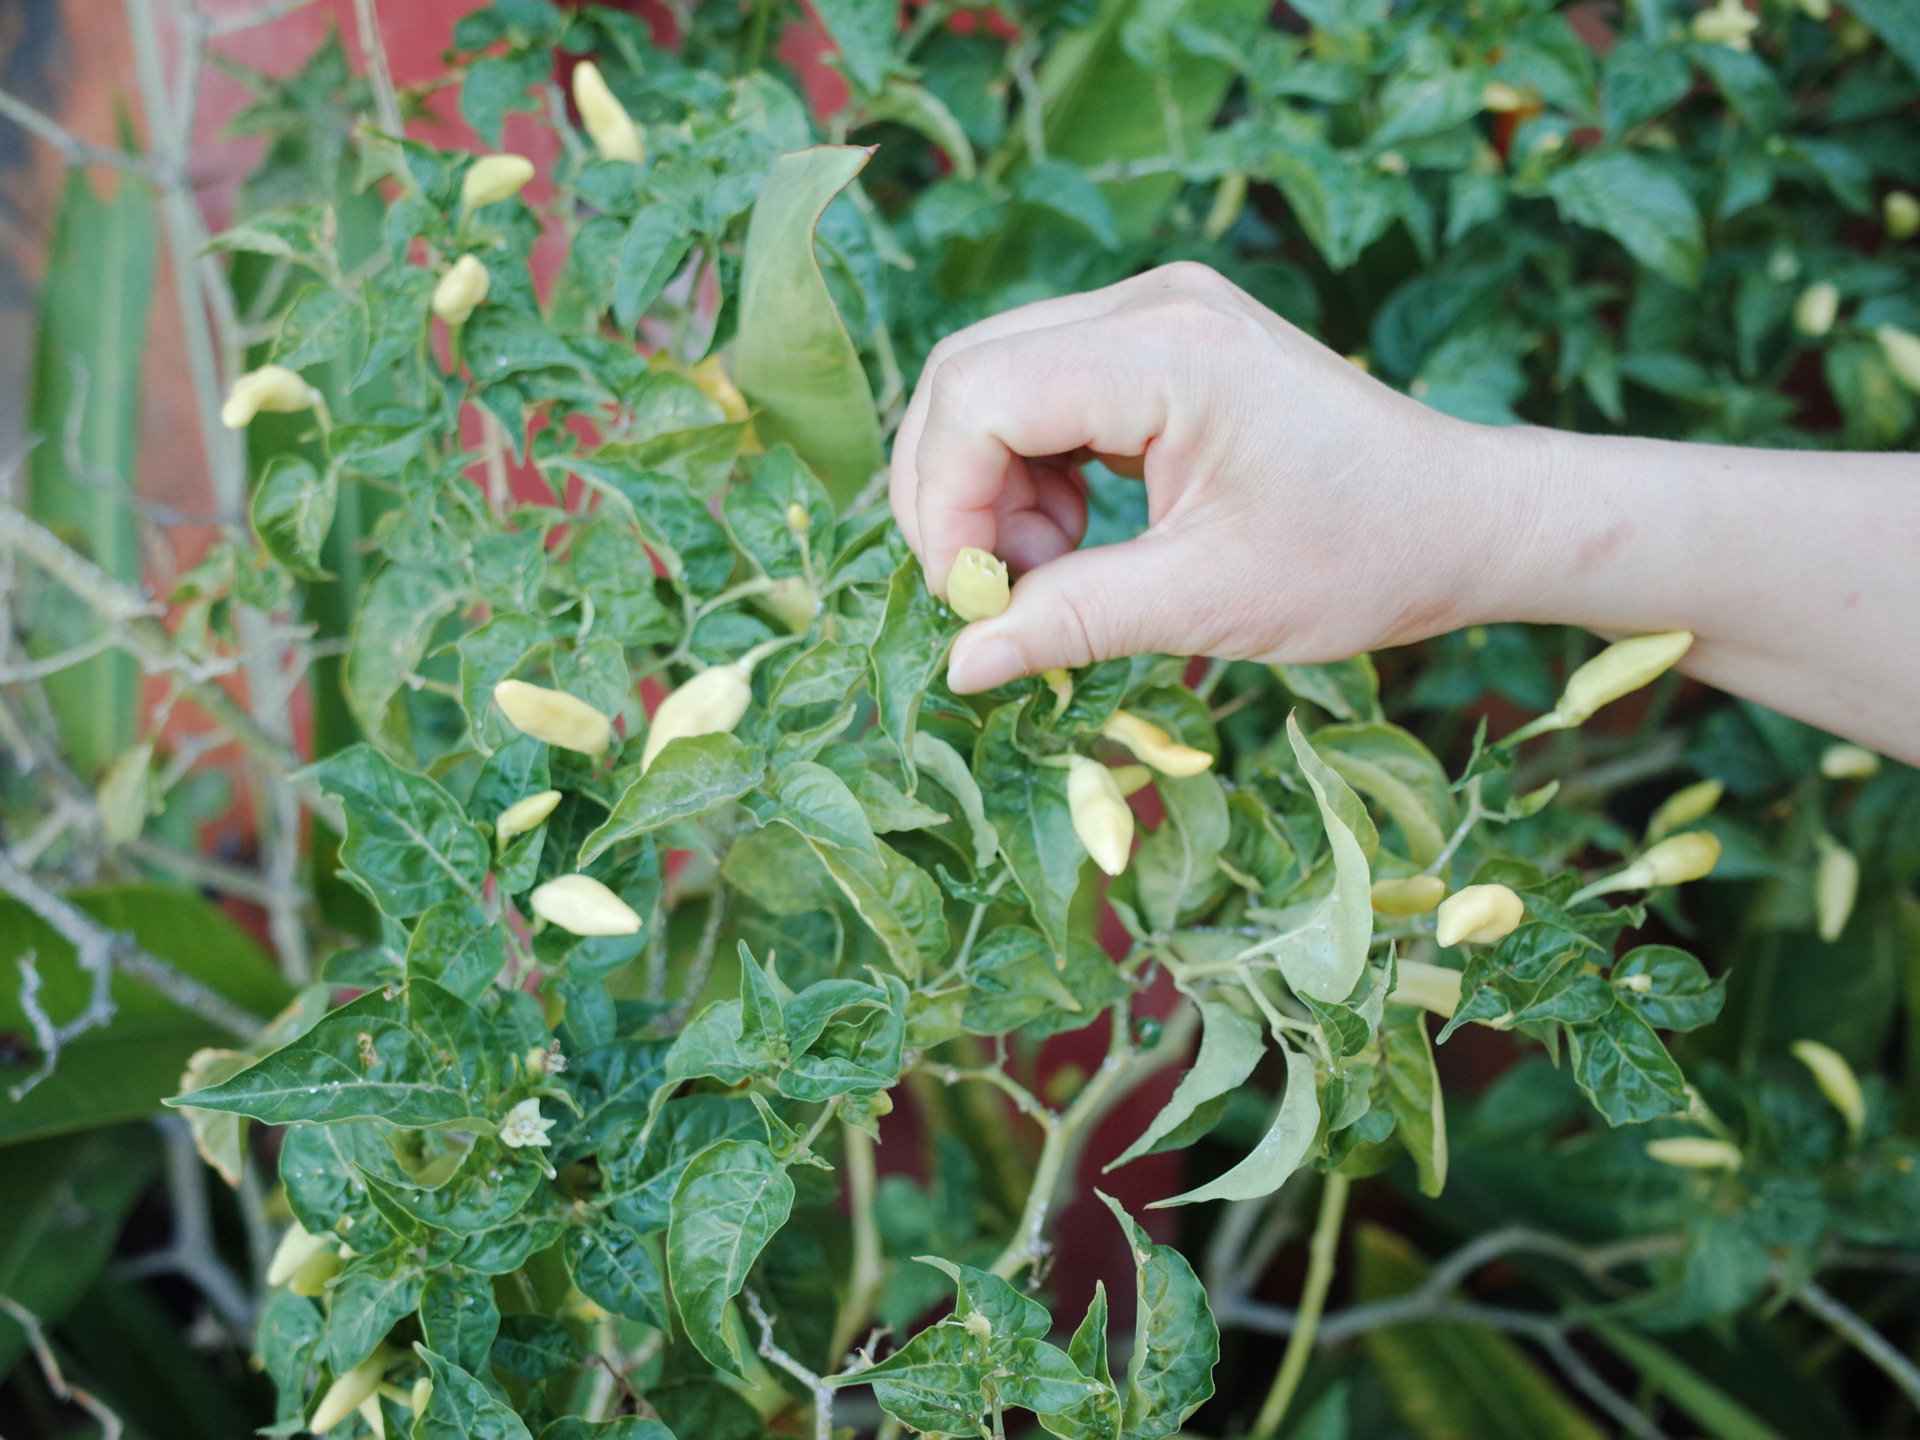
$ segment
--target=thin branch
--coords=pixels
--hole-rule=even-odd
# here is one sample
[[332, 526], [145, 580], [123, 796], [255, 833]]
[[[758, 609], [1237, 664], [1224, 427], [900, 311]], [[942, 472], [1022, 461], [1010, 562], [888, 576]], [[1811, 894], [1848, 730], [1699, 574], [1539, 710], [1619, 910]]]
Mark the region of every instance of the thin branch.
[[802, 1364], [778, 1346], [773, 1337], [773, 1323], [766, 1313], [758, 1297], [751, 1289], [745, 1292], [748, 1308], [760, 1331], [758, 1354], [796, 1379], [812, 1393], [814, 1407], [814, 1440], [832, 1440], [833, 1387], [823, 1378]]
[[1856, 1313], [1815, 1282], [1807, 1280], [1793, 1295], [1795, 1301], [1830, 1327], [1891, 1379], [1913, 1405], [1920, 1408], [1920, 1370], [1883, 1336]]
[[1309, 1266], [1293, 1333], [1289, 1337], [1278, 1372], [1256, 1420], [1252, 1433], [1256, 1440], [1269, 1440], [1278, 1433], [1311, 1356], [1315, 1335], [1333, 1275], [1351, 1182], [1347, 1176], [1335, 1170], [1325, 1175], [1317, 1220], [1309, 1246]]
[[124, 854], [168, 871], [197, 885], [262, 906], [288, 899], [298, 902], [304, 897], [300, 891], [284, 889], [261, 874], [200, 855], [176, 850], [150, 839], [140, 838], [121, 845]]
[[39, 1318], [10, 1297], [0, 1293], [0, 1308], [25, 1330], [29, 1345], [49, 1386], [61, 1401], [74, 1404], [87, 1411], [101, 1427], [101, 1440], [119, 1440], [123, 1433], [123, 1424], [117, 1415], [89, 1391], [66, 1380], [46, 1338]]
[[665, 1033], [673, 1034], [683, 1027], [689, 1014], [704, 990], [714, 960], [725, 913], [724, 889], [718, 886], [709, 894], [708, 909], [682, 994], [664, 1023]]
[[253, 1301], [219, 1256], [213, 1235], [206, 1186], [207, 1172], [196, 1149], [189, 1124], [176, 1114], [161, 1117], [155, 1122], [163, 1135], [167, 1152], [167, 1181], [173, 1234], [165, 1248], [129, 1259], [118, 1268], [131, 1279], [159, 1273], [176, 1274], [194, 1283], [241, 1341], [250, 1344], [254, 1315]]
[[311, 4], [313, 0], [275, 0], [254, 9], [221, 16], [198, 16], [199, 33], [205, 38], [218, 38], [273, 23], [286, 16]]
[[0, 115], [10, 119], [58, 151], [69, 167], [96, 163], [111, 166], [156, 183], [159, 177], [152, 164], [146, 158], [83, 140], [49, 117], [5, 90], [0, 90]]
[[375, 102], [376, 114], [384, 131], [391, 136], [398, 137], [404, 134], [404, 125], [381, 34], [375, 0], [354, 0], [359, 43]]
[[41, 979], [31, 957], [21, 958], [21, 1002], [35, 1031], [42, 1058], [39, 1070], [13, 1088], [13, 1098], [18, 1099], [53, 1072], [61, 1050], [79, 1036], [109, 1024], [115, 1012], [110, 983], [116, 968], [138, 979], [177, 1005], [251, 1044], [263, 1029], [255, 1018], [199, 981], [147, 953], [129, 936], [110, 931], [62, 896], [42, 885], [0, 850], [0, 886], [48, 924], [72, 946], [76, 961], [91, 979], [89, 1001], [75, 1019], [56, 1025], [37, 1002]]
[[118, 640], [109, 632], [103, 632], [90, 639], [38, 660], [14, 666], [0, 666], [0, 684], [32, 683], [40, 681], [118, 647]]

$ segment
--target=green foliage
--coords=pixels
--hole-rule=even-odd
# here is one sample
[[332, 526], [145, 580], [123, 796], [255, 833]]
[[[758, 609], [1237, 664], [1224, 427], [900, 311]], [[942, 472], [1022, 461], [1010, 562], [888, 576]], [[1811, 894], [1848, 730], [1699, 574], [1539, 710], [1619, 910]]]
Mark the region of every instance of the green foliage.
[[[211, 252], [256, 286], [250, 311], [270, 337], [254, 358], [296, 367], [326, 395], [324, 411], [262, 419], [251, 434], [253, 542], [229, 541], [184, 579], [172, 632], [194, 658], [242, 653], [259, 620], [298, 618], [348, 642], [335, 684], [318, 670], [316, 761], [297, 782], [339, 809], [338, 847], [318, 836], [320, 886], [339, 879], [366, 904], [319, 889], [320, 984], [177, 1101], [233, 1157], [242, 1117], [277, 1127], [285, 1209], [344, 1264], [320, 1295], [276, 1291], [257, 1318], [256, 1346], [276, 1396], [274, 1429], [293, 1433], [335, 1381], [373, 1355], [387, 1384], [373, 1396], [384, 1426], [419, 1438], [826, 1434], [839, 1395], [931, 1434], [999, 1437], [1033, 1422], [1062, 1440], [1159, 1440], [1243, 1424], [1267, 1375], [1220, 1368], [1221, 1329], [1249, 1323], [1245, 1295], [1314, 1171], [1397, 1184], [1430, 1227], [1625, 1242], [1637, 1269], [1527, 1273], [1528, 1290], [1569, 1324], [1620, 1300], [1597, 1333], [1646, 1382], [1715, 1434], [1759, 1424], [1680, 1342], [1642, 1333], [1780, 1322], [1758, 1304], [1846, 1247], [1910, 1247], [1920, 1228], [1906, 1094], [1875, 1073], [1893, 1009], [1919, 973], [1920, 781], [1893, 765], [1854, 780], [1819, 771], [1823, 737], [1751, 706], [1699, 704], [1679, 716], [1662, 681], [1635, 712], [1524, 750], [1488, 742], [1490, 709], [1545, 710], [1588, 642], [1517, 627], [1478, 628], [1391, 658], [1189, 669], [1184, 656], [1086, 666], [1069, 699], [1041, 679], [957, 697], [943, 683], [957, 620], [928, 590], [877, 484], [912, 378], [936, 338], [970, 319], [1168, 261], [1198, 259], [1432, 406], [1490, 424], [1521, 420], [1773, 445], [1902, 444], [1914, 408], [1870, 337], [1881, 324], [1917, 327], [1914, 250], [1854, 241], [1877, 188], [1920, 180], [1898, 119], [1919, 98], [1913, 25], [1890, 3], [1820, 24], [1778, 5], [1752, 53], [1690, 39], [1656, 6], [1635, 7], [1611, 47], [1591, 44], [1557, 6], [1296, 2], [1294, 29], [1267, 23], [1266, 5], [1036, 4], [992, 11], [1013, 34], [885, 5], [821, 3], [854, 97], [821, 137], [769, 43], [797, 6], [694, 6], [679, 50], [660, 49], [630, 16], [501, 0], [456, 34], [460, 113], [490, 145], [510, 113], [560, 118], [554, 51], [592, 56], [644, 128], [646, 159], [604, 160], [563, 124], [540, 185], [467, 214], [458, 199], [472, 156], [351, 124], [358, 101], [332, 43], [303, 72], [267, 84], [239, 128], [269, 138], [234, 224]], [[1069, 1337], [1047, 1289], [1071, 1163], [1108, 1110], [1169, 1064], [1185, 1068], [1112, 1165], [1182, 1152], [1185, 1177], [1153, 1206], [1230, 1202], [1203, 1220], [1217, 1241], [1208, 1282], [1252, 1268], [1211, 1302], [1192, 1264], [1111, 1202], [1136, 1278], [1132, 1337], [1114, 1332], [1104, 1288]], [[1378, 1321], [1365, 1375], [1417, 1436], [1596, 1433], [1579, 1401], [1520, 1345], [1474, 1323]], [[122, 974], [110, 1027], [76, 1039], [44, 1085], [0, 1116], [0, 1141], [76, 1130], [148, 1113], [190, 1055], [220, 1039]], [[1132, 864], [1106, 890], [1073, 828], [1067, 757], [1132, 758], [1101, 736], [1123, 707], [1217, 758], [1206, 772], [1154, 778]], [[1725, 783], [1712, 883], [1618, 908], [1586, 896], [1658, 798], [1627, 787], [1709, 776]], [[113, 928], [263, 1019], [291, 998], [236, 932], [185, 894], [82, 902]], [[10, 1148], [20, 1212], [68, 1183], [89, 1213], [83, 1241], [46, 1246], [91, 1275], [130, 1203], [75, 1139]], [[1377, 915], [1376, 879], [1507, 884], [1526, 921], [1499, 940], [1440, 949], [1431, 916]], [[613, 744], [589, 756], [519, 734], [491, 701], [504, 679], [563, 692], [610, 718]], [[737, 724], [681, 738], [647, 761], [659, 695], [741, 661], [752, 696]], [[1434, 1052], [1465, 1031], [1542, 1049], [1471, 1106], [1447, 1093]], [[40, 953], [42, 1002], [55, 1025], [85, 1004], [64, 942], [17, 914], [0, 918], [0, 951]], [[1866, 1123], [1852, 1132], [1785, 1050], [1817, 1037], [1866, 1073]], [[1822, 845], [1846, 845], [1865, 880], [1847, 927], [1815, 941], [1813, 866]], [[541, 887], [572, 875], [602, 885], [638, 923], [577, 935]], [[913, 1105], [927, 1182], [875, 1173], [873, 1142], [896, 1103]], [[1423, 1284], [1403, 1241], [1363, 1231], [1362, 1300]], [[1050, 1089], [1038, 1062], [1050, 1036], [1097, 1026], [1108, 1047], [1092, 1073]], [[463, 325], [446, 329], [428, 311], [439, 274], [477, 256], [490, 292]], [[1136, 488], [1092, 473], [1095, 539], [1130, 535], [1145, 520]], [[1716, 1137], [1739, 1146], [1742, 1165], [1686, 1171], [1656, 1162], [1647, 1138]], [[74, 1300], [19, 1247], [0, 1250], [0, 1290]], [[1459, 1006], [1431, 1037], [1407, 967], [1458, 978]], [[1830, 280], [1842, 319], [1823, 337], [1793, 331], [1793, 297]], [[1291, 1434], [1345, 1434], [1348, 1379], [1325, 1388]], [[174, 798], [143, 820], [155, 836], [192, 834]], [[502, 839], [500, 816], [557, 792], [538, 821]], [[31, 1035], [35, 1017], [4, 994], [0, 1029]], [[623, 1414], [612, 1369], [658, 1417]]]

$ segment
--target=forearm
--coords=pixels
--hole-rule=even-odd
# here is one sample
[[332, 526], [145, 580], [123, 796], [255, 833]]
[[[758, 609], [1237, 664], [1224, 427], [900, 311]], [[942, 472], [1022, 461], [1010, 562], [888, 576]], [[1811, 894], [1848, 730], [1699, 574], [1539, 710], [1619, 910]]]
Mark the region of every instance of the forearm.
[[1496, 442], [1505, 471], [1497, 492], [1512, 540], [1513, 563], [1491, 579], [1486, 618], [1576, 624], [1608, 634], [1690, 629], [1698, 640], [1681, 668], [1697, 678], [1913, 763], [1920, 763], [1920, 457], [1760, 450], [1515, 429]]

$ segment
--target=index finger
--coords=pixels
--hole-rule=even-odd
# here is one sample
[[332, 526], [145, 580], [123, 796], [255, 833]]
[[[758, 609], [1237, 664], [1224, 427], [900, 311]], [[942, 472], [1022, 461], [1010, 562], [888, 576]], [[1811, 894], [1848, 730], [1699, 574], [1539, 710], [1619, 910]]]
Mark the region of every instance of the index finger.
[[994, 504], [1006, 482], [1009, 467], [1024, 457], [1054, 456], [1082, 450], [1125, 455], [1141, 455], [1165, 426], [1166, 408], [1160, 377], [1141, 365], [1115, 316], [1103, 316], [980, 342], [949, 359], [931, 378], [923, 427], [914, 450], [914, 506], [921, 556], [931, 588], [944, 595], [946, 578], [960, 550], [971, 545], [992, 551], [998, 536]]

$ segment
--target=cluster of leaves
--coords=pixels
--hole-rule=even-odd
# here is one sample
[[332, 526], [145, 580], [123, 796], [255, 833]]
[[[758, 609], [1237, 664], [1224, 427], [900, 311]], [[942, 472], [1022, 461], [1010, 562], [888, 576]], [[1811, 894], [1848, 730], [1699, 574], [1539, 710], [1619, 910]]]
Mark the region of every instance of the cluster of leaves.
[[[938, 335], [974, 316], [1176, 258], [1203, 259], [1433, 404], [1476, 420], [1544, 419], [1764, 443], [1801, 443], [1806, 350], [1786, 322], [1800, 280], [1832, 278], [1851, 305], [1821, 349], [1848, 443], [1898, 440], [1913, 416], [1867, 332], [1911, 320], [1913, 255], [1841, 244], [1881, 179], [1920, 180], [1893, 118], [1916, 97], [1912, 27], [1886, 17], [1884, 47], [1798, 15], [1772, 14], [1759, 53], [1698, 43], [1657, 3], [1601, 47], [1548, 4], [1296, 4], [1292, 31], [1254, 4], [1005, 6], [963, 28], [949, 7], [819, 3], [853, 95], [828, 144], [766, 52], [784, 8], [699, 6], [677, 50], [618, 12], [502, 0], [456, 32], [460, 113], [489, 147], [539, 116], [543, 173], [527, 193], [467, 211], [460, 188], [474, 157], [352, 125], [361, 100], [336, 45], [264, 92], [244, 124], [274, 138], [219, 249], [274, 337], [257, 358], [302, 371], [327, 407], [252, 427], [255, 545], [225, 542], [179, 589], [185, 648], [237, 648], [243, 611], [295, 612], [348, 643], [315, 691], [318, 762], [305, 777], [345, 822], [316, 845], [324, 974], [267, 1042], [203, 1070], [185, 1104], [204, 1143], [238, 1167], [246, 1117], [278, 1127], [286, 1208], [346, 1262], [322, 1296], [275, 1293], [258, 1327], [281, 1433], [298, 1433], [335, 1380], [386, 1355], [380, 1422], [422, 1435], [754, 1437], [855, 1387], [915, 1430], [999, 1436], [1014, 1409], [1061, 1437], [1169, 1437], [1211, 1394], [1220, 1334], [1192, 1267], [1114, 1206], [1138, 1272], [1136, 1332], [1114, 1377], [1103, 1293], [1063, 1349], [1041, 1296], [1052, 1216], [1080, 1135], [1161, 1062], [1140, 996], [1164, 972], [1200, 1045], [1174, 1097], [1121, 1158], [1193, 1147], [1195, 1187], [1162, 1203], [1262, 1200], [1302, 1168], [1364, 1177], [1401, 1162], [1430, 1197], [1455, 1173], [1509, 1181], [1520, 1218], [1605, 1236], [1682, 1231], [1637, 1318], [1677, 1326], [1731, 1312], [1841, 1243], [1907, 1244], [1920, 1224], [1913, 1149], [1874, 1079], [1864, 1126], [1844, 1127], [1782, 1046], [1813, 1032], [1865, 1061], [1885, 1034], [1858, 1014], [1868, 980], [1809, 1015], [1789, 950], [1810, 942], [1812, 856], [1835, 833], [1867, 861], [1867, 885], [1833, 965], [1908, 927], [1920, 788], [1897, 767], [1862, 785], [1819, 777], [1820, 736], [1745, 706], [1714, 712], [1683, 759], [1755, 807], [1711, 822], [1727, 847], [1731, 919], [1653, 899], [1654, 924], [1759, 942], [1766, 984], [1733, 993], [1739, 1035], [1703, 1030], [1685, 1073], [1664, 1039], [1714, 1021], [1729, 983], [1674, 944], [1626, 944], [1650, 913], [1579, 898], [1578, 862], [1640, 846], [1594, 775], [1665, 743], [1666, 684], [1637, 736], [1556, 738], [1525, 761], [1462, 730], [1462, 709], [1487, 691], [1544, 710], [1581, 640], [1502, 627], [1446, 638], [1406, 661], [1384, 696], [1372, 661], [1274, 668], [1141, 656], [963, 699], [942, 682], [956, 620], [927, 591], [872, 485], [907, 379]], [[1122, 707], [1219, 759], [1205, 774], [1152, 780], [1160, 818], [1105, 893], [1071, 823], [1063, 757], [1127, 758], [1101, 731]], [[1452, 1145], [1424, 1012], [1389, 1000], [1403, 960], [1465, 966], [1453, 1019], [1529, 1035], [1560, 1065], [1514, 1071]], [[1528, 920], [1497, 944], [1439, 952], [1430, 917], [1376, 917], [1370, 883], [1424, 873], [1515, 888]], [[677, 740], [643, 767], [649, 698], [753, 653], [753, 703], [732, 732]], [[613, 749], [591, 758], [516, 732], [491, 699], [507, 678], [563, 690], [617, 720]], [[647, 137], [644, 163], [604, 159], [566, 122], [554, 65], [590, 53]], [[574, 872], [602, 881], [643, 920], [635, 936], [586, 938], [532, 921], [531, 892]], [[1060, 1112], [1022, 1083], [1048, 1036], [1103, 1023], [1108, 1057]], [[872, 1145], [899, 1092], [928, 1120], [937, 1180], [876, 1179]], [[959, 1090], [1006, 1091], [1043, 1131], [1037, 1156], [939, 1116]], [[1746, 1166], [1699, 1175], [1650, 1160], [1645, 1137], [1705, 1131], [1739, 1141]], [[464, 254], [487, 267], [487, 301], [450, 332], [428, 310], [439, 273]], [[1096, 473], [1094, 542], [1141, 524], [1138, 493]], [[495, 843], [500, 812], [548, 789], [563, 798], [533, 831]], [[613, 1421], [596, 1356], [660, 1418]], [[1127, 936], [1117, 957], [1098, 943], [1104, 903]], [[534, 254], [559, 248], [557, 280], [536, 288]], [[1490, 81], [1513, 88], [1521, 109], [1484, 110]], [[855, 1348], [875, 1318], [897, 1328], [891, 1345]]]

